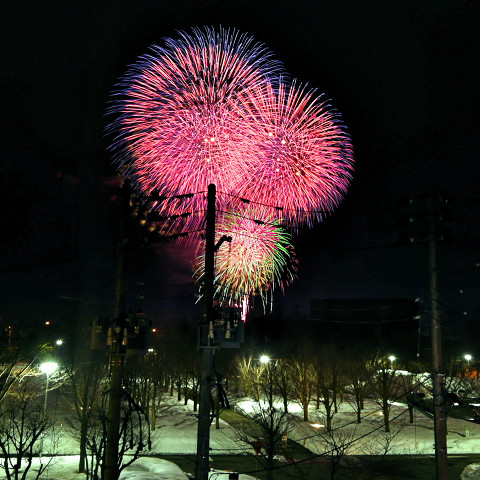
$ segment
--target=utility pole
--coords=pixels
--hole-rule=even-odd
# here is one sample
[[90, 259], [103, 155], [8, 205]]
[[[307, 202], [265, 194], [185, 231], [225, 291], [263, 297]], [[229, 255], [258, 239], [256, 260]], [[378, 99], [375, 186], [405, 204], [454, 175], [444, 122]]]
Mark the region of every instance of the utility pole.
[[430, 196], [428, 199], [428, 246], [429, 268], [429, 279], [431, 306], [431, 331], [433, 378], [434, 422], [434, 433], [436, 468], [436, 480], [448, 480], [447, 439], [446, 400], [444, 381], [442, 337], [438, 288], [437, 254], [436, 250], [437, 244], [437, 233], [435, 213], [433, 200]]
[[126, 324], [125, 314], [126, 306], [126, 273], [128, 236], [127, 229], [127, 221], [130, 203], [130, 190], [126, 180], [124, 180], [121, 196], [121, 211], [119, 225], [119, 234], [117, 258], [115, 324], [109, 333], [109, 339], [111, 339], [110, 366], [110, 384], [107, 429], [107, 440], [104, 465], [104, 480], [118, 480], [119, 474], [118, 465], [119, 426], [120, 422], [122, 380], [123, 376], [125, 356], [125, 348], [122, 341]]
[[210, 431], [211, 389], [213, 378], [213, 352], [215, 347], [211, 345], [209, 328], [213, 321], [214, 264], [215, 244], [216, 192], [215, 184], [210, 184], [208, 188], [206, 226], [205, 257], [204, 286], [204, 318], [198, 332], [200, 349], [202, 349], [202, 372], [200, 388], [199, 411], [197, 437], [196, 480], [208, 480], [209, 468], [209, 449]]

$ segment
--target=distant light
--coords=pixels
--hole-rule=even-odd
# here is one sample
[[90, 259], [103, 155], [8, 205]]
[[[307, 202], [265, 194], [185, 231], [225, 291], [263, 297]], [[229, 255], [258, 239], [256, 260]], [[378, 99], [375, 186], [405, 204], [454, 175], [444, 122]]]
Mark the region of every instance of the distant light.
[[157, 331], [156, 327], [155, 329], [154, 327], [152, 330], [153, 333], [156, 333]]
[[47, 376], [51, 375], [54, 371], [56, 371], [58, 367], [58, 363], [54, 362], [45, 362], [41, 364], [40, 363], [40, 368], [41, 372], [46, 374]]
[[49, 321], [45, 321], [45, 325], [49, 325], [52, 323]]
[[468, 354], [467, 353], [464, 357], [464, 359], [468, 361], [468, 362], [472, 359], [472, 355]]
[[387, 358], [392, 362], [396, 360], [396, 357], [394, 355], [391, 355]]
[[260, 362], [263, 364], [269, 363], [270, 359], [268, 355], [262, 355], [260, 358]]
[[154, 352], [154, 349], [153, 348], [149, 348], [147, 351], [150, 353]]
[[323, 428], [326, 426], [322, 424], [313, 423], [315, 424], [311, 424], [312, 427], [317, 428]]
[[63, 344], [63, 340], [61, 339], [59, 339], [56, 341], [56, 345], [61, 346]]

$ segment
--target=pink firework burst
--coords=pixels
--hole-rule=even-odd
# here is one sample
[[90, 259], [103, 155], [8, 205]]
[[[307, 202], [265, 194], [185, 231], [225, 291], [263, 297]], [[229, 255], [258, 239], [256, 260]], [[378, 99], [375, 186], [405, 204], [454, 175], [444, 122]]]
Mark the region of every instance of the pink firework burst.
[[[215, 266], [215, 281], [217, 297], [229, 302], [241, 303], [244, 299], [252, 294], [259, 294], [264, 298], [267, 291], [276, 287], [284, 288], [296, 278], [297, 260], [290, 242], [290, 235], [272, 219], [261, 221], [254, 217], [255, 211], [249, 208], [241, 214], [231, 212], [222, 214], [217, 221], [216, 236], [216, 243], [224, 236], [231, 237], [231, 242], [222, 244], [216, 255]], [[198, 250], [196, 273], [196, 277], [201, 279], [204, 271], [204, 243], [201, 243]]]
[[[167, 197], [191, 193], [206, 192], [208, 184], [215, 183], [219, 190], [232, 193], [238, 191], [239, 185], [250, 171], [255, 143], [250, 134], [255, 128], [248, 125], [244, 114], [245, 108], [240, 106], [254, 88], [263, 90], [268, 75], [277, 75], [281, 70], [281, 66], [262, 45], [254, 43], [252, 38], [224, 29], [217, 30], [206, 28], [194, 29], [191, 35], [180, 32], [180, 39], [166, 39], [164, 47], [152, 46], [150, 54], [142, 56], [129, 70], [119, 85], [113, 105], [108, 111], [117, 117], [108, 129], [118, 134], [112, 147], [116, 154], [116, 161], [126, 168], [126, 175], [130, 177], [139, 192], [147, 194], [156, 189]], [[196, 201], [201, 197], [195, 196], [180, 202], [158, 203], [155, 208], [165, 216], [189, 212], [196, 218], [203, 217], [202, 202]]]
[[238, 195], [257, 202], [259, 211], [264, 210], [269, 214], [277, 210], [279, 216], [295, 226], [310, 225], [317, 221], [321, 221], [325, 214], [333, 210], [347, 191], [353, 173], [353, 158], [352, 147], [349, 136], [338, 112], [331, 108], [329, 104], [305, 89], [294, 84], [290, 86], [280, 83], [279, 88], [270, 84], [254, 93], [248, 91], [250, 114], [256, 120], [248, 125], [255, 125], [255, 167], [247, 179], [239, 185]]

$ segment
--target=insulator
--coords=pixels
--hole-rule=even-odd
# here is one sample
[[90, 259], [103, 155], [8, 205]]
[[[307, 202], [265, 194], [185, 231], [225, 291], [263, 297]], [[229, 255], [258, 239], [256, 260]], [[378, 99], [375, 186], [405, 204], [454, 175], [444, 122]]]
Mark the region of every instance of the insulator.
[[210, 321], [209, 327], [209, 331], [208, 338], [210, 339], [214, 339], [213, 323], [211, 322]]
[[230, 339], [231, 337], [231, 332], [230, 323], [228, 320], [227, 325], [225, 336], [225, 339]]

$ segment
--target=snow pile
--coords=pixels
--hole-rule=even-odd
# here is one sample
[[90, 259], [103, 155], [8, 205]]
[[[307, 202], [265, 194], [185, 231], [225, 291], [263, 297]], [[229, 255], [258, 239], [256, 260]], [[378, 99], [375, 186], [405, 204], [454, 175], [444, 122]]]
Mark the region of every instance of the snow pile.
[[480, 464], [471, 464], [466, 466], [462, 472], [461, 476], [461, 480], [480, 480]]
[[187, 476], [176, 464], [162, 459], [154, 458], [147, 458], [143, 457], [138, 459], [131, 465], [121, 472], [119, 480], [188, 480]]

